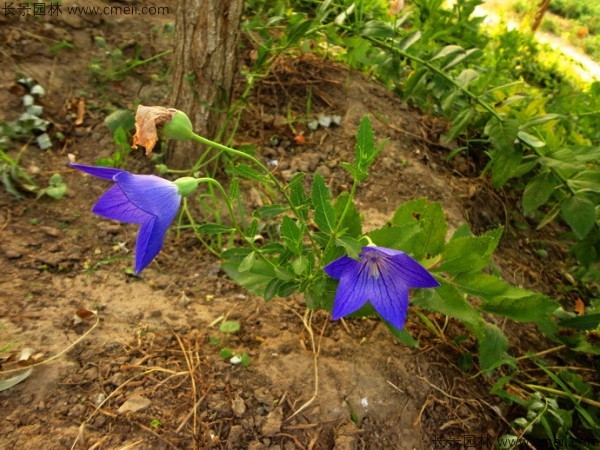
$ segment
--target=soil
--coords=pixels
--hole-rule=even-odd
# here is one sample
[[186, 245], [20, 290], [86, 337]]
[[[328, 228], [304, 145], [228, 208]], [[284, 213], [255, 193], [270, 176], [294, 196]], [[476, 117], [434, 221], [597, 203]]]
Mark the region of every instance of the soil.
[[[32, 354], [23, 365], [35, 364], [31, 375], [22, 383], [0, 393], [0, 448], [153, 449], [170, 448], [331, 449], [378, 448], [421, 449], [433, 447], [438, 439], [476, 437], [484, 449], [505, 432], [511, 409], [487, 391], [493, 380], [457, 368], [458, 350], [452, 339], [465, 331], [450, 319], [442, 339], [434, 335], [410, 311], [406, 328], [420, 341], [420, 348], [410, 349], [397, 342], [378, 319], [331, 321], [326, 312], [307, 313], [301, 298], [281, 299], [265, 303], [228, 280], [217, 261], [187, 230], [169, 232], [160, 256], [139, 277], [129, 276], [137, 226], [107, 221], [88, 212], [107, 186], [103, 182], [65, 168], [69, 157], [86, 164], [111, 155], [115, 147], [103, 120], [116, 107], [135, 109], [136, 104], [166, 104], [169, 54], [115, 76], [124, 67], [111, 65], [110, 49], [121, 49], [124, 58], [149, 58], [171, 48], [173, 16], [82, 16], [63, 14], [57, 17], [0, 17], [0, 83], [0, 120], [12, 120], [22, 112], [22, 93], [14, 82], [18, 74], [33, 77], [45, 87], [44, 117], [52, 122], [55, 145], [45, 152], [26, 142], [22, 164], [42, 184], [54, 173], [61, 173], [69, 187], [65, 199], [18, 199], [0, 190], [0, 299], [0, 347], [11, 346], [0, 354], [1, 379], [13, 376], [17, 357], [30, 348]], [[402, 201], [423, 197], [442, 202], [452, 230], [467, 220], [477, 233], [500, 224], [509, 226], [495, 262], [508, 281], [549, 292], [560, 282], [565, 255], [561, 245], [549, 243], [545, 260], [513, 223], [523, 219], [511, 194], [492, 190], [486, 178], [477, 176], [481, 162], [461, 155], [446, 163], [449, 147], [439, 143], [447, 125], [410, 108], [382, 86], [335, 63], [304, 53], [278, 59], [270, 75], [259, 83], [243, 115], [234, 144], [253, 144], [284, 181], [298, 171], [323, 173], [335, 194], [348, 188], [349, 178], [338, 163], [352, 157], [355, 131], [362, 115], [371, 114], [378, 139], [390, 138], [356, 200], [369, 227], [383, 224]], [[514, 353], [543, 350], [549, 346], [534, 329], [505, 322]], [[341, 125], [309, 131], [305, 121], [320, 114], [340, 114]], [[133, 172], [152, 173], [154, 164], [138, 150], [128, 157], [127, 168]], [[219, 355], [224, 348], [249, 355], [249, 366], [234, 364]], [[218, 331], [222, 320], [237, 320], [242, 328], [232, 335]], [[552, 242], [557, 231], [550, 227], [529, 238]], [[268, 201], [262, 192], [252, 193], [249, 208]], [[89, 70], [92, 63], [113, 74], [108, 80]], [[74, 48], [50, 49], [65, 39]], [[462, 347], [476, 352], [476, 343], [469, 338]], [[293, 138], [303, 130], [306, 142], [298, 145]], [[444, 328], [444, 317], [430, 315], [432, 321]], [[311, 95], [313, 108], [307, 117], [306, 96]], [[285, 123], [290, 114], [298, 120], [290, 125]], [[98, 36], [106, 41], [105, 49], [98, 45]], [[84, 114], [76, 112], [83, 102]]]

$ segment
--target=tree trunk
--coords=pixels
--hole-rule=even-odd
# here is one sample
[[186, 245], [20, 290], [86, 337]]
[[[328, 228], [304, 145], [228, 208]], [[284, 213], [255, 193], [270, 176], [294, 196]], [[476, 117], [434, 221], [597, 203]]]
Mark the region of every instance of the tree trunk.
[[[176, 19], [173, 85], [171, 105], [187, 114], [190, 119], [197, 134], [210, 139], [214, 138], [222, 125], [230, 101], [237, 61], [236, 52], [239, 36], [239, 26], [244, 0], [179, 0]], [[192, 167], [203, 151], [200, 145], [185, 141], [173, 141], [167, 155], [167, 164], [173, 168], [184, 169]]]

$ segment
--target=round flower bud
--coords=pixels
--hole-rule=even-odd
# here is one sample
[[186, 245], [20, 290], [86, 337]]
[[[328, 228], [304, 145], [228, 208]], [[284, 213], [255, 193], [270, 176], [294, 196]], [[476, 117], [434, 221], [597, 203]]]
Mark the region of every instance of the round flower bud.
[[178, 179], [173, 182], [178, 188], [178, 193], [182, 196], [187, 196], [193, 192], [197, 188], [198, 184], [198, 179], [191, 177], [183, 177]]

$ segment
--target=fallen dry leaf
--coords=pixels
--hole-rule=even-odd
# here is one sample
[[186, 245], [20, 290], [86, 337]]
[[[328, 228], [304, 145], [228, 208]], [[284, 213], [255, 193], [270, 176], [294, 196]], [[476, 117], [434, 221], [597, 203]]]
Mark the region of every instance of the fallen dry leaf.
[[84, 120], [85, 110], [85, 99], [81, 98], [78, 100], [77, 109], [77, 117], [75, 121], [75, 125], [78, 126], [82, 124]]
[[583, 301], [579, 298], [575, 300], [575, 303], [574, 308], [577, 314], [582, 315], [585, 313], [585, 305]]
[[139, 105], [136, 112], [135, 122], [136, 132], [133, 138], [132, 148], [137, 149], [138, 145], [144, 146], [146, 152], [146, 156], [150, 155], [158, 140], [157, 128], [170, 121], [178, 110], [159, 106], [147, 106]]
[[296, 144], [301, 145], [306, 143], [306, 137], [302, 135], [296, 135], [293, 139]]

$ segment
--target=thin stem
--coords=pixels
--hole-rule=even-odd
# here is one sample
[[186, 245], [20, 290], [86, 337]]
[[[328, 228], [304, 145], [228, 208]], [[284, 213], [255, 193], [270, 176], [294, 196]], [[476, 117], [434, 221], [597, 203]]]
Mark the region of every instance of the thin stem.
[[[290, 207], [294, 214], [303, 225], [303, 230], [309, 238], [315, 254], [319, 254], [319, 250], [300, 213], [291, 200], [284, 187], [268, 168], [255, 158], [253, 156], [246, 153], [212, 141], [195, 134], [194, 133], [192, 138], [198, 142], [231, 155], [235, 155], [250, 160], [255, 164], [271, 179]], [[207, 180], [211, 180], [217, 184], [216, 180], [207, 177]], [[223, 189], [224, 198], [228, 199], [228, 198]], [[228, 206], [231, 207], [230, 203]]]
[[358, 182], [356, 178], [354, 178], [350, 193], [348, 199], [337, 223], [323, 252], [322, 256], [326, 255], [329, 249], [334, 242], [339, 231], [343, 223], [344, 219], [348, 212], [351, 204], [353, 200], [358, 186]]
[[580, 395], [574, 394], [568, 394], [562, 391], [555, 389], [543, 386], [531, 384], [519, 383], [529, 388], [534, 390], [543, 391], [566, 398], [570, 398], [572, 397], [582, 402], [595, 407], [600, 407], [600, 402], [594, 400]]

